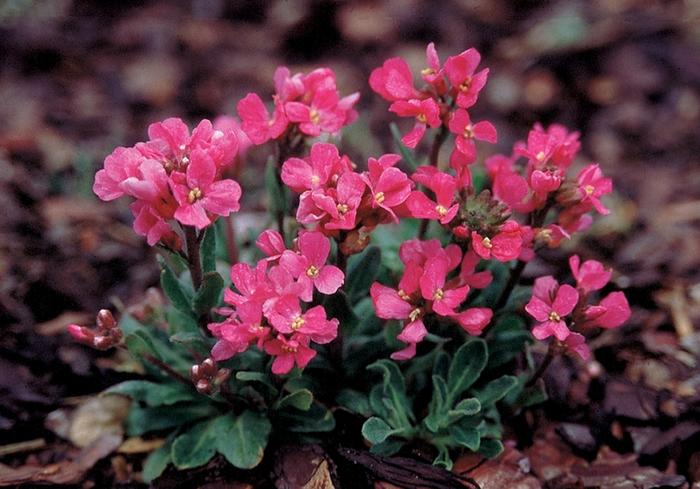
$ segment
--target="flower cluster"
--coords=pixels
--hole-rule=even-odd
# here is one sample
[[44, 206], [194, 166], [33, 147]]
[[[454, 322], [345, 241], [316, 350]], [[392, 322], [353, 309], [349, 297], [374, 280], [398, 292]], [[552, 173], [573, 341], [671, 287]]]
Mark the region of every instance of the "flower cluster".
[[[471, 252], [463, 253], [458, 245], [449, 245], [443, 249], [438, 240], [421, 241], [412, 239], [400, 245], [399, 256], [405, 266], [404, 272], [396, 290], [376, 282], [371, 286], [370, 293], [378, 318], [404, 320], [403, 328], [397, 338], [408, 345], [404, 349], [392, 354], [392, 359], [403, 360], [412, 358], [416, 353], [416, 345], [423, 340], [428, 333], [425, 323], [434, 320], [447, 320], [458, 324], [470, 334], [478, 336], [491, 319], [492, 311], [488, 308], [470, 308], [462, 310], [461, 306], [470, 291], [470, 287], [481, 288], [488, 286], [492, 278], [490, 272], [474, 272], [479, 258]], [[459, 268], [458, 272], [452, 279], [447, 277]]]
[[223, 170], [235, 161], [239, 145], [237, 128], [225, 119], [219, 129], [207, 120], [202, 120], [191, 133], [183, 121], [176, 118], [170, 118], [158, 123], [151, 124], [148, 129], [149, 140], [128, 148], [118, 147], [105, 159], [104, 168], [97, 172], [93, 189], [101, 200], [109, 201], [127, 195], [135, 199], [130, 208], [135, 217], [134, 231], [146, 237], [150, 246], [160, 242], [173, 249], [180, 249], [179, 239], [171, 225], [173, 221], [200, 229], [207, 227], [219, 216], [226, 216], [238, 210], [241, 188], [235, 180], [222, 178]]
[[274, 140], [285, 134], [290, 127], [296, 127], [300, 133], [307, 136], [316, 137], [322, 134], [335, 134], [343, 127], [353, 122], [358, 117], [354, 107], [360, 97], [358, 92], [341, 98], [337, 89], [335, 73], [330, 68], [319, 68], [307, 74], [299, 73], [292, 75], [287, 67], [279, 67], [274, 73], [275, 94], [273, 95], [274, 109], [271, 115], [260, 97], [254, 93], [247, 94], [237, 105], [237, 110], [242, 122], [242, 128], [254, 144], [259, 145], [269, 140]]
[[237, 291], [225, 289], [224, 300], [229, 306], [218, 311], [228, 318], [222, 322], [209, 324], [209, 329], [218, 340], [212, 351], [212, 357], [217, 361], [227, 359], [246, 350], [253, 344], [275, 358], [271, 370], [276, 374], [288, 373], [295, 365], [303, 369], [318, 353], [310, 347], [310, 343], [327, 344], [338, 335], [338, 319], [328, 319], [324, 307], [320, 305], [305, 309], [303, 305], [312, 301], [314, 290], [327, 295], [334, 294], [344, 282], [344, 273], [335, 266], [326, 264], [330, 251], [330, 241], [320, 232], [303, 232], [296, 241], [296, 250], [286, 249], [281, 235], [275, 231], [267, 230], [262, 233], [257, 241], [258, 246], [267, 256], [254, 267], [244, 263], [236, 263], [231, 269], [231, 280]]
[[572, 255], [569, 261], [570, 267], [576, 282], [576, 287], [566, 284], [561, 285], [551, 276], [538, 277], [535, 281], [532, 297], [524, 309], [538, 322], [532, 330], [533, 336], [539, 340], [544, 340], [552, 336], [584, 359], [590, 358], [590, 351], [586, 344], [584, 335], [570, 330], [574, 327], [583, 332], [598, 327], [610, 329], [618, 327], [629, 319], [631, 312], [626, 298], [623, 292], [616, 291], [609, 294], [596, 305], [588, 304], [590, 293], [600, 290], [607, 285], [613, 273], [596, 260], [588, 260], [582, 263], [577, 255]]
[[74, 324], [68, 325], [67, 329], [69, 333], [76, 341], [93, 347], [100, 350], [105, 350], [113, 347], [121, 342], [123, 334], [111, 312], [106, 309], [101, 309], [96, 316], [96, 330]]
[[296, 215], [298, 222], [304, 224], [315, 224], [318, 229], [327, 235], [339, 238], [341, 251], [347, 255], [359, 252], [367, 245], [369, 233], [380, 223], [398, 222], [398, 215], [407, 216], [404, 205], [414, 185], [406, 174], [395, 166], [400, 160], [400, 155], [386, 154], [378, 158], [369, 158], [367, 171], [359, 173], [354, 170], [355, 166], [346, 156], [341, 156], [334, 144], [316, 143], [312, 146], [309, 157], [303, 158], [291, 158], [284, 162], [281, 175], [282, 181], [291, 189], [300, 194], [299, 204]]

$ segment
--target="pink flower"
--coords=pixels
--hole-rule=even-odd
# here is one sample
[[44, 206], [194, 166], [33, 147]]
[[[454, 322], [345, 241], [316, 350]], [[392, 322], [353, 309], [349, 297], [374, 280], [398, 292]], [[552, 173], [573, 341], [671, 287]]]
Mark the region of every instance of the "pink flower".
[[442, 70], [437, 52], [434, 43], [432, 42], [428, 44], [426, 51], [426, 56], [427, 68], [421, 71], [421, 74], [425, 82], [435, 87], [435, 88], [440, 96], [444, 93], [446, 88]]
[[[439, 240], [435, 239], [424, 241], [413, 239], [402, 243], [399, 249], [399, 256], [401, 260], [405, 265], [416, 264], [422, 268], [429, 258], [439, 256], [443, 257], [447, 260], [448, 268], [448, 272], [454, 270], [460, 263], [462, 259], [462, 253], [459, 245], [453, 244], [443, 248]], [[407, 267], [404, 276], [409, 272]]]
[[174, 215], [177, 220], [183, 224], [194, 226], [200, 229], [208, 226], [212, 222], [207, 213], [223, 216], [227, 216], [240, 208], [239, 201], [241, 194], [241, 189], [238, 183], [233, 180], [216, 180], [217, 170], [215, 163], [208, 154], [200, 150], [196, 150], [191, 153], [191, 160], [187, 167], [186, 177], [181, 174], [173, 174], [171, 181], [171, 187], [179, 206]]
[[307, 335], [312, 341], [322, 344], [329, 343], [337, 336], [338, 320], [334, 318], [329, 321], [326, 317], [326, 312], [322, 305], [316, 306], [303, 313], [301, 309], [298, 297], [291, 295], [286, 295], [277, 300], [269, 315], [271, 324], [277, 332], [285, 334]]
[[604, 298], [598, 306], [588, 306], [584, 311], [584, 327], [592, 327], [596, 326], [608, 329], [619, 327], [631, 317], [631, 311], [627, 299], [623, 292], [618, 291], [611, 293]]
[[492, 310], [488, 308], [469, 308], [452, 316], [467, 333], [476, 336], [480, 335], [483, 330], [486, 326], [491, 321], [493, 314]]
[[371, 285], [370, 291], [377, 317], [384, 319], [407, 319], [414, 308], [409, 301], [409, 297], [408, 293], [402, 290], [398, 292], [394, 289], [376, 282]]
[[454, 310], [465, 300], [469, 290], [469, 286], [465, 286], [454, 288], [447, 288], [445, 285], [447, 278], [449, 263], [446, 258], [438, 256], [439, 257], [430, 258], [426, 263], [423, 274], [420, 279], [420, 289], [423, 298], [428, 301], [432, 301], [432, 310], [436, 313], [443, 316], [450, 316], [454, 314]]
[[564, 318], [572, 312], [578, 301], [579, 293], [570, 285], [559, 285], [552, 276], [538, 277], [534, 284], [532, 297], [524, 309], [539, 323], [534, 327], [532, 332], [534, 337], [540, 341], [554, 335], [559, 341], [564, 341], [570, 333]]
[[522, 237], [520, 227], [516, 221], [508, 220], [501, 227], [498, 233], [492, 237], [483, 237], [475, 231], [472, 231], [471, 236], [473, 249], [481, 258], [486, 259], [494, 258], [499, 261], [506, 262], [514, 259], [518, 257], [520, 253], [522, 244]]
[[418, 97], [418, 91], [413, 87], [413, 79], [410, 68], [406, 62], [401, 58], [396, 57], [385, 61], [381, 67], [377, 68], [372, 71], [369, 79], [369, 83], [372, 89], [388, 101], [406, 100]]
[[416, 122], [412, 130], [402, 137], [402, 141], [408, 148], [415, 148], [419, 141], [423, 138], [427, 126], [433, 128], [437, 127], [441, 124], [440, 115], [440, 108], [436, 101], [432, 98], [428, 98], [423, 100], [414, 99], [406, 100], [397, 100], [389, 107], [389, 111], [393, 112], [402, 117], [415, 117]]
[[567, 350], [571, 351], [575, 353], [584, 360], [588, 360], [590, 358], [591, 354], [589, 347], [585, 344], [585, 337], [579, 333], [571, 332], [564, 341]]
[[232, 266], [230, 272], [230, 278], [238, 293], [226, 288], [224, 291], [224, 302], [231, 305], [239, 306], [247, 302], [252, 302], [263, 303], [274, 294], [272, 287], [267, 279], [265, 262], [261, 261], [256, 267], [252, 267], [248, 264], [244, 263], [237, 263]]
[[458, 211], [459, 204], [454, 202], [454, 197], [457, 187], [456, 179], [452, 176], [441, 172], [436, 172], [423, 184], [436, 194], [436, 202], [431, 200], [423, 193], [419, 191], [413, 191], [407, 200], [406, 204], [413, 217], [419, 218], [439, 220], [441, 224], [447, 224], [454, 218]]
[[148, 245], [153, 246], [159, 242], [167, 240], [168, 238], [178, 240], [177, 236], [162, 215], [152, 206], [143, 200], [138, 200], [130, 204], [130, 208], [135, 218], [133, 225], [134, 231], [139, 235], [146, 237]]
[[284, 239], [278, 231], [267, 229], [260, 234], [256, 240], [256, 246], [266, 255], [268, 261], [277, 261], [279, 258], [286, 249]]
[[285, 103], [284, 108], [286, 115], [290, 122], [298, 123], [301, 132], [310, 136], [319, 136], [322, 132], [329, 133], [334, 133], [343, 127], [346, 118], [345, 111], [338, 107], [339, 100], [337, 92], [333, 89], [317, 91], [308, 105], [301, 102], [289, 102]]
[[310, 341], [308, 336], [297, 334], [288, 339], [282, 335], [279, 335], [275, 338], [265, 343], [264, 349], [266, 353], [276, 357], [272, 365], [272, 373], [280, 375], [289, 373], [295, 365], [301, 369], [305, 368], [311, 360], [315, 357], [317, 352], [308, 346]]
[[390, 355], [391, 359], [399, 361], [408, 360], [412, 358], [416, 355], [416, 343], [410, 343], [403, 349], [393, 353]]
[[595, 260], [588, 260], [581, 264], [578, 255], [572, 255], [569, 259], [569, 264], [573, 275], [577, 282], [577, 288], [585, 294], [594, 291], [602, 289], [609, 281], [612, 274], [612, 270], [606, 270], [602, 263]]
[[371, 193], [370, 205], [372, 209], [380, 208], [387, 212], [390, 221], [398, 222], [398, 218], [395, 213], [394, 209], [404, 203], [410, 194], [412, 185], [406, 174], [397, 168], [393, 167], [382, 169], [379, 162], [374, 169], [370, 165], [370, 171], [362, 175], [365, 182]]
[[475, 272], [476, 267], [481, 259], [473, 250], [470, 250], [465, 253], [461, 264], [459, 276], [460, 282], [473, 288], [480, 289], [486, 288], [492, 282], [492, 276], [491, 272], [487, 270], [480, 272]]
[[281, 105], [275, 103], [275, 111], [271, 118], [267, 109], [258, 95], [254, 93], [249, 93], [237, 103], [237, 111], [242, 123], [242, 128], [253, 143], [259, 145], [264, 143], [269, 140], [278, 138], [287, 128], [288, 122]]
[[326, 185], [333, 170], [339, 163], [341, 159], [338, 150], [334, 145], [327, 143], [315, 143], [311, 149], [309, 157], [305, 159], [295, 158], [291, 158], [285, 161], [282, 167], [281, 177], [283, 182], [294, 191], [300, 193], [306, 190], [315, 190]]
[[602, 172], [598, 164], [592, 164], [582, 169], [577, 177], [581, 201], [582, 204], [589, 204], [597, 210], [600, 214], [605, 215], [611, 213], [608, 209], [604, 207], [600, 200], [600, 197], [612, 192], [612, 180], [603, 176]]
[[105, 158], [104, 167], [96, 173], [93, 187], [93, 191], [102, 201], [110, 201], [120, 197], [125, 194], [120, 183], [131, 177], [138, 177], [139, 173], [139, 167], [145, 158], [138, 150], [131, 148], [117, 147], [110, 155]]
[[461, 153], [465, 155], [466, 159], [471, 162], [476, 159], [476, 149], [474, 140], [479, 140], [486, 141], [493, 144], [497, 142], [497, 135], [495, 127], [489, 121], [482, 121], [473, 124], [467, 111], [463, 109], [457, 109], [450, 118], [448, 126], [450, 131], [455, 134], [455, 143], [456, 147]]
[[445, 63], [444, 70], [456, 93], [456, 102], [458, 107], [466, 109], [472, 106], [476, 103], [479, 93], [486, 83], [489, 70], [485, 69], [475, 74], [476, 67], [479, 65], [481, 57], [477, 50], [472, 48], [463, 52], [456, 56], [452, 56], [447, 59]]
[[364, 181], [359, 174], [352, 172], [342, 173], [337, 181], [337, 185], [332, 197], [320, 192], [312, 193], [311, 196], [317, 207], [324, 210], [328, 215], [330, 220], [324, 224], [324, 228], [330, 230], [334, 230], [338, 229], [349, 230], [356, 227], [356, 217], [366, 186]]
[[311, 301], [314, 285], [319, 292], [327, 295], [334, 294], [342, 285], [344, 281], [344, 274], [338, 267], [326, 264], [330, 249], [329, 239], [319, 232], [306, 232], [299, 237], [298, 241], [299, 253], [295, 253], [291, 251], [285, 251], [280, 258], [280, 266], [289, 271], [303, 287], [302, 300]]

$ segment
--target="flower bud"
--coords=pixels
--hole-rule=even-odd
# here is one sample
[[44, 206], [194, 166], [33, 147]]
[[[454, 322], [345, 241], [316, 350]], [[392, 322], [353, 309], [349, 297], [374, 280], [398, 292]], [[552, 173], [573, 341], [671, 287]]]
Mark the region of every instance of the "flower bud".
[[111, 312], [107, 309], [103, 309], [98, 312], [96, 319], [97, 327], [101, 330], [108, 330], [114, 328], [117, 324]]

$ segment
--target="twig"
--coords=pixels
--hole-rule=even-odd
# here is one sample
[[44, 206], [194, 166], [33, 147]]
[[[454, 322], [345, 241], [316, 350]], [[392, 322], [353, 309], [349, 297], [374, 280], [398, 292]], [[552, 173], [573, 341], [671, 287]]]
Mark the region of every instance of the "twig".
[[552, 340], [549, 344], [548, 349], [544, 358], [542, 362], [536, 371], [533, 376], [525, 385], [525, 387], [530, 387], [534, 385], [537, 381], [545, 372], [551, 363], [554, 358], [558, 353], [560, 349], [556, 340]]
[[31, 440], [23, 441], [0, 446], [0, 456], [4, 456], [24, 452], [37, 450], [43, 448], [47, 445], [45, 439], [41, 438]]
[[175, 370], [168, 365], [157, 358], [149, 354], [143, 354], [142, 358], [163, 371], [175, 380], [189, 387], [194, 389], [192, 382], [186, 377]]
[[226, 238], [227, 252], [229, 259], [230, 264], [232, 265], [238, 262], [238, 249], [236, 239], [235, 230], [233, 222], [233, 216], [229, 216], [228, 218], [225, 218], [225, 226]]

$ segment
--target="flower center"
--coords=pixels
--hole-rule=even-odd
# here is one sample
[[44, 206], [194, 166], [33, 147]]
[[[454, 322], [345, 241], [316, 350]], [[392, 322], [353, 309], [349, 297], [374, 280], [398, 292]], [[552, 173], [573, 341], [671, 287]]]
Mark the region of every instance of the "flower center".
[[418, 121], [419, 122], [424, 124], [427, 123], [427, 118], [425, 114], [421, 113], [417, 115], [416, 118]]
[[281, 347], [282, 350], [288, 353], [296, 353], [297, 351], [297, 347], [293, 347], [288, 345], [283, 344]]
[[470, 89], [472, 81], [472, 79], [473, 78], [469, 77], [459, 85], [460, 92], [461, 91], [467, 91]]
[[379, 192], [375, 194], [375, 202], [378, 204], [380, 204], [384, 202], [385, 198], [385, 194], [383, 192]]
[[291, 326], [291, 330], [295, 331], [299, 330], [305, 323], [305, 321], [302, 317], [298, 316], [292, 321]]
[[482, 241], [482, 245], [487, 249], [492, 249], [493, 247], [493, 245], [489, 237], [484, 237]]
[[316, 266], [312, 265], [307, 269], [306, 274], [309, 278], [316, 278], [319, 274], [319, 270]]
[[419, 308], [415, 308], [409, 313], [409, 317], [411, 321], [415, 321], [416, 319], [420, 314], [421, 313], [421, 309]]
[[444, 297], [444, 291], [442, 288], [438, 288], [435, 292], [433, 298], [433, 300], [442, 300]]
[[421, 71], [422, 76], [423, 75], [426, 76], [435, 74], [435, 70], [434, 70], [431, 68], [426, 68]]
[[468, 124], [464, 129], [463, 133], [463, 137], [467, 139], [471, 139], [474, 138], [473, 126], [472, 124]]
[[591, 196], [594, 193], [595, 189], [592, 185], [586, 185], [584, 188], [584, 190], [587, 196]]
[[447, 213], [447, 209], [443, 206], [441, 205], [437, 205], [435, 208], [436, 211], [440, 217], [444, 217]]
[[309, 117], [312, 123], [316, 125], [319, 124], [320, 120], [320, 115], [317, 110], [313, 109], [311, 109], [309, 113]]
[[343, 215], [348, 212], [349, 209], [347, 204], [337, 204], [336, 208], [339, 214]]
[[184, 144], [180, 144], [182, 145], [179, 145], [178, 149], [181, 151], [185, 151], [186, 147]]
[[181, 160], [182, 165], [188, 165], [190, 161], [188, 157], [187, 156], [183, 156]]
[[553, 311], [549, 313], [549, 320], [553, 322], [559, 322], [561, 319], [560, 315], [557, 312]]
[[536, 158], [537, 161], [542, 162], [544, 161], [546, 156], [544, 152], [543, 151], [539, 151], [541, 152], [537, 153]]
[[191, 204], [198, 200], [202, 198], [203, 195], [201, 190], [199, 188], [195, 188], [190, 190], [188, 194], [187, 201]]
[[551, 229], [543, 228], [537, 233], [536, 238], [540, 240], [542, 240], [546, 242], [550, 242], [552, 239], [552, 231]]
[[403, 299], [404, 301], [408, 301], [410, 300], [410, 296], [402, 289], [399, 289], [397, 293], [401, 299]]
[[318, 185], [320, 182], [320, 177], [316, 175], [312, 175], [310, 179], [312, 185]]

